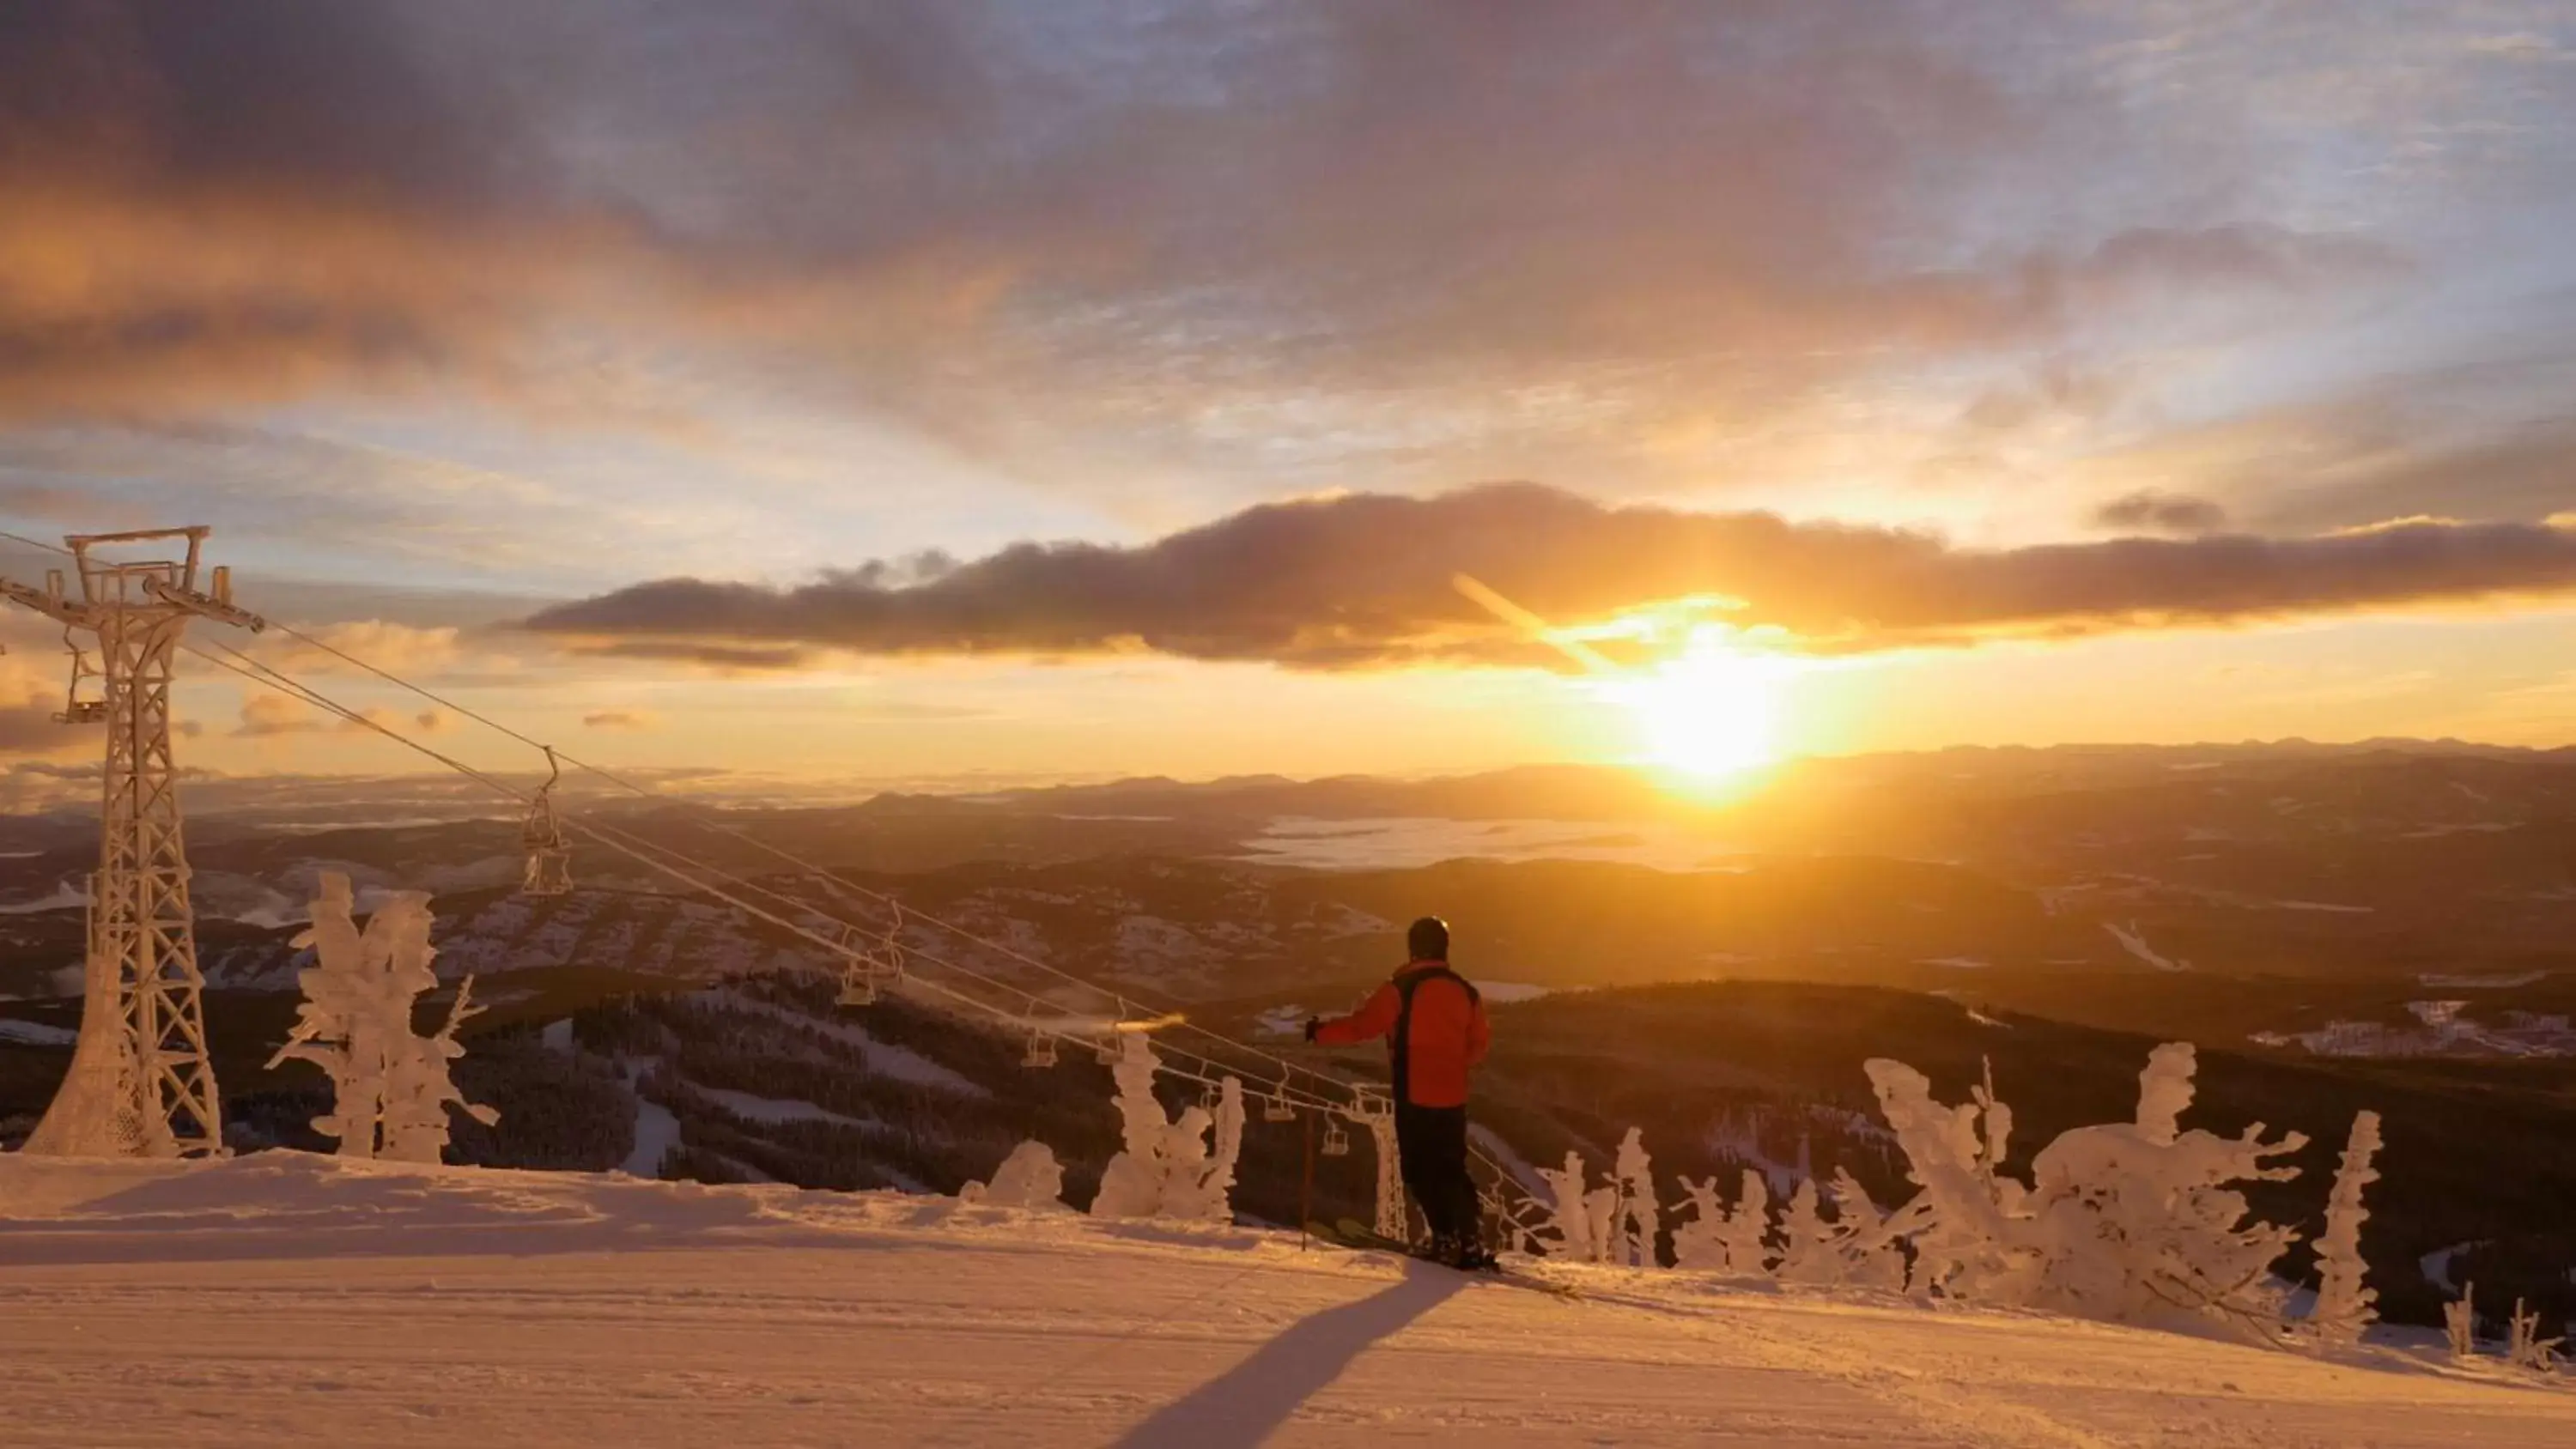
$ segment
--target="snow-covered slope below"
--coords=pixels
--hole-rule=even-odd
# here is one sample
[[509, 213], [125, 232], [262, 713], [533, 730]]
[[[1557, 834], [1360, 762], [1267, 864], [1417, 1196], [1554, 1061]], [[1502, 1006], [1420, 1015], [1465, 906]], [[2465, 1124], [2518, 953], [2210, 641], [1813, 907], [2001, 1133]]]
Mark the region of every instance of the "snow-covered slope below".
[[2395, 1357], [2367, 1369], [2181, 1337], [2034, 1317], [1929, 1312], [1897, 1304], [1736, 1290], [1691, 1275], [1562, 1269], [1587, 1295], [1577, 1302], [1253, 1230], [1114, 1223], [962, 1206], [946, 1199], [355, 1163], [275, 1152], [202, 1166], [0, 1158], [0, 1415], [12, 1446], [215, 1445], [824, 1445], [1356, 1446], [1395, 1443], [1698, 1445], [2561, 1445], [2576, 1441], [2576, 1395], [2476, 1378]]

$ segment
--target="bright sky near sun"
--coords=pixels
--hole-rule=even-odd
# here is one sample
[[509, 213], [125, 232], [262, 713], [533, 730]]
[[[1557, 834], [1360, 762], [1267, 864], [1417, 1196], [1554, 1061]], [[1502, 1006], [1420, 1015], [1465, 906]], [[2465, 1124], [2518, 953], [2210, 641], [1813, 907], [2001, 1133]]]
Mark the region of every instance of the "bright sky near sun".
[[[2444, 734], [2540, 745], [2576, 739], [2576, 520], [2576, 377], [2576, 11], [2561, 3], [2246, 5], [1794, 0], [1557, 4], [1043, 0], [706, 7], [623, 0], [181, 4], [34, 5], [0, 34], [0, 528], [30, 534], [207, 522], [247, 601], [510, 722], [612, 763], [860, 780], [1462, 769], [1544, 759], [1647, 759], [1713, 777], [1790, 754], [1976, 743]], [[405, 762], [237, 679], [198, 671], [181, 694], [191, 763], [232, 772], [390, 770]], [[60, 643], [27, 617], [0, 624], [0, 750], [37, 775], [92, 748], [55, 731]], [[446, 713], [274, 640], [265, 654], [473, 759], [525, 763]], [[1451, 587], [1463, 572], [1545, 619], [1555, 643]]]

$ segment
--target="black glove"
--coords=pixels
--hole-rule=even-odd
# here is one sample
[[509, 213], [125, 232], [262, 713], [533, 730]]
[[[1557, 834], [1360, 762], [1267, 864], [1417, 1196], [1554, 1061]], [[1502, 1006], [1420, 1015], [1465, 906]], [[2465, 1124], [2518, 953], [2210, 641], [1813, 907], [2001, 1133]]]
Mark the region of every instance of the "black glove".
[[1309, 1044], [1316, 1042], [1320, 1025], [1319, 1017], [1309, 1016], [1303, 1026], [1303, 1032], [1304, 1040]]

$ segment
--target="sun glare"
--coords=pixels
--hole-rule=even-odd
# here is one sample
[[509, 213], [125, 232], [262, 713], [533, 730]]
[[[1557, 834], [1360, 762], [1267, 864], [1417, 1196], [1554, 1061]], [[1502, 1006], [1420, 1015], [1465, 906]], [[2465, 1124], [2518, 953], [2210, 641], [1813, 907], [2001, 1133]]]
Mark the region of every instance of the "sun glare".
[[1731, 647], [1725, 631], [1704, 627], [1695, 630], [1679, 655], [1652, 668], [1602, 683], [1604, 695], [1628, 709], [1655, 761], [1701, 781], [1720, 781], [1777, 760], [1784, 673], [1780, 661]]

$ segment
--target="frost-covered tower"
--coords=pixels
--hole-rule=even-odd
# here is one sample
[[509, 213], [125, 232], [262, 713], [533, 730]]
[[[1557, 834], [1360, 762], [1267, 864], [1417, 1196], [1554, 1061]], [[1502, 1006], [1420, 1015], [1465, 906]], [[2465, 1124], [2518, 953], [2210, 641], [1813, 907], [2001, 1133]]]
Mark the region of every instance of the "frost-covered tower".
[[[62, 623], [74, 655], [72, 686], [96, 676], [103, 697], [71, 700], [57, 719], [66, 724], [105, 723], [100, 865], [90, 884], [82, 1026], [72, 1065], [52, 1104], [24, 1146], [28, 1152], [76, 1156], [214, 1155], [222, 1152], [220, 1101], [207, 1045], [168, 701], [175, 650], [188, 623], [201, 617], [258, 631], [265, 622], [232, 604], [227, 570], [200, 571], [205, 527], [69, 537], [79, 592], [72, 594], [57, 570], [41, 590], [0, 578], [0, 594]], [[132, 559], [130, 550], [181, 542], [183, 556]], [[91, 669], [83, 658], [82, 634], [94, 641], [99, 664]]]

